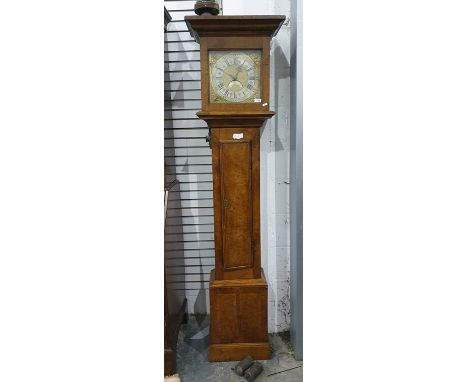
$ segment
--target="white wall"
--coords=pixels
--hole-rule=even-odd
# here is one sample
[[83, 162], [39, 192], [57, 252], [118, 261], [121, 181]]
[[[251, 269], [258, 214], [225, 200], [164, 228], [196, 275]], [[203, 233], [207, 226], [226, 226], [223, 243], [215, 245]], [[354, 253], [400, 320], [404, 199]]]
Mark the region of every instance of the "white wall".
[[270, 14], [285, 15], [287, 20], [271, 44], [270, 104], [272, 109], [277, 114], [264, 126], [261, 137], [261, 210], [262, 244], [262, 265], [265, 271], [269, 286], [269, 332], [275, 332], [288, 330], [290, 326], [289, 273], [290, 242], [289, 237], [290, 228], [289, 211], [289, 168], [290, 146], [289, 121], [290, 109], [290, 28], [288, 21], [290, 14], [290, 0], [223, 0], [223, 15], [266, 15]]

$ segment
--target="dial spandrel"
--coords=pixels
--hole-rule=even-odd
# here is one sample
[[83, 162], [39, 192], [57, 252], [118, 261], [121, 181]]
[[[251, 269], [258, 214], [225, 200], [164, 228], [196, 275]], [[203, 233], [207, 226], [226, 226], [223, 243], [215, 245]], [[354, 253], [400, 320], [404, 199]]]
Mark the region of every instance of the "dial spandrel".
[[217, 51], [209, 51], [210, 103], [249, 103], [258, 102], [261, 98], [260, 87], [261, 50]]

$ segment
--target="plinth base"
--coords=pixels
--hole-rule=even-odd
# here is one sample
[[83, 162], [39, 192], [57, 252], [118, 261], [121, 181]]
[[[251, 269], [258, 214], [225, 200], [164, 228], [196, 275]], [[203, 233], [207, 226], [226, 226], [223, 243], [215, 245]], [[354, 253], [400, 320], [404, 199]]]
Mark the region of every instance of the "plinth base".
[[268, 286], [262, 269], [262, 278], [256, 279], [214, 280], [214, 269], [211, 273], [210, 288], [210, 305], [211, 311], [210, 334], [209, 361], [234, 361], [243, 359], [248, 355], [255, 359], [271, 359], [271, 348], [268, 342], [267, 309], [268, 295]]
[[271, 347], [269, 343], [243, 343], [221, 344], [210, 345], [209, 350], [208, 359], [210, 362], [217, 361], [235, 361], [244, 359], [248, 355], [257, 360], [265, 360], [271, 358]]

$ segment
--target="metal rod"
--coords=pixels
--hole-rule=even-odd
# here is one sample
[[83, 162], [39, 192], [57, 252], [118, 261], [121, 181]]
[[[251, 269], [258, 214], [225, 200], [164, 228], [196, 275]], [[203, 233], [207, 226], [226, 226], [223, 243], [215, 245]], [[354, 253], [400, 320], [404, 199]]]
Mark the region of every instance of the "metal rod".
[[288, 371], [302, 367], [301, 365], [299, 366], [298, 366], [288, 369], [283, 370], [278, 372], [272, 373], [266, 376], [268, 377]]

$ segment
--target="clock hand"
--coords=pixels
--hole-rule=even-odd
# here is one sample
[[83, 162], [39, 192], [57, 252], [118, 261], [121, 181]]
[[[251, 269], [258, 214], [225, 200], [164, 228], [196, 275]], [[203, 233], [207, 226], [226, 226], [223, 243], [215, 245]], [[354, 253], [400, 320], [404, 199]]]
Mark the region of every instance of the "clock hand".
[[238, 70], [235, 76], [236, 77], [232, 79], [235, 81], [237, 81], [237, 78], [239, 74], [242, 69], [241, 67], [238, 67]]
[[215, 68], [217, 71], [227, 75], [233, 79], [235, 78], [230, 74], [225, 71], [225, 69], [220, 68], [222, 67], [216, 66], [215, 67]]
[[228, 73], [224, 70], [220, 69], [222, 72], [232, 78], [232, 80], [235, 80], [235, 77]]

